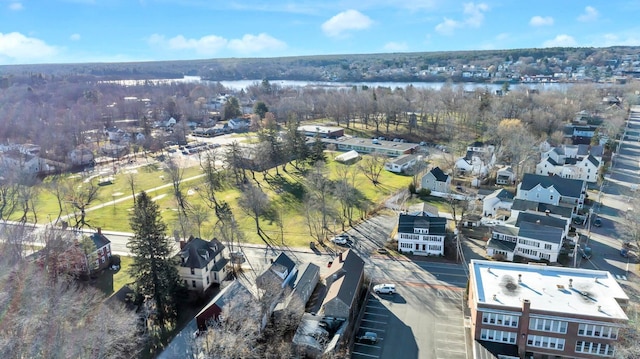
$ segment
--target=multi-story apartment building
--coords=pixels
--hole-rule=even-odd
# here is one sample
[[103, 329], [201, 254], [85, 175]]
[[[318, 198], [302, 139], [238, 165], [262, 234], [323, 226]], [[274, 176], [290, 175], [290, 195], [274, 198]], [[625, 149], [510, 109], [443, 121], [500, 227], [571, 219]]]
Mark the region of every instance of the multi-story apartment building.
[[528, 173], [524, 175], [523, 179], [518, 185], [515, 199], [519, 199], [559, 206], [572, 208], [574, 215], [578, 210], [583, 208], [586, 192], [586, 183], [584, 180], [563, 178], [559, 176], [548, 176]]
[[471, 329], [474, 339], [481, 342], [493, 342], [502, 344], [504, 350], [509, 349], [521, 358], [579, 358], [584, 359], [614, 357], [621, 328], [629, 321], [625, 312], [629, 299], [610, 272], [573, 268], [520, 264], [479, 260], [471, 260], [470, 267], [469, 304], [471, 315]]
[[409, 213], [400, 213], [398, 221], [398, 229], [395, 237], [398, 242], [398, 251], [418, 255], [428, 256], [429, 255], [444, 255], [444, 244], [445, 240], [447, 219], [425, 211]]

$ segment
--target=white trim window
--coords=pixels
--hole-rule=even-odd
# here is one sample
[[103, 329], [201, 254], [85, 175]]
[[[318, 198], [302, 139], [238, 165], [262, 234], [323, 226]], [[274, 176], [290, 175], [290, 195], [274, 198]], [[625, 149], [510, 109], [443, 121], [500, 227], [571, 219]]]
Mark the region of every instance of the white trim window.
[[482, 312], [482, 323], [487, 324], [500, 326], [513, 327], [518, 327], [518, 316], [514, 316], [495, 313], [487, 312]]
[[537, 318], [531, 317], [529, 323], [529, 329], [532, 330], [550, 332], [562, 334], [566, 334], [567, 330], [568, 322], [566, 321], [553, 320], [547, 319]]
[[533, 335], [528, 335], [527, 342], [528, 347], [529, 346], [557, 350], [564, 350], [565, 346], [565, 339], [561, 338], [550, 337]]
[[517, 334], [518, 333], [514, 332], [503, 331], [497, 330], [485, 329], [481, 329], [480, 338], [487, 341], [507, 343], [516, 344]]
[[600, 356], [612, 357], [615, 352], [612, 346], [604, 343], [598, 343], [582, 341], [577, 341], [576, 343], [575, 352], [579, 353], [583, 353], [594, 354]]
[[583, 324], [579, 324], [578, 333], [579, 336], [598, 337], [604, 338], [617, 339], [618, 335], [618, 328], [598, 325]]

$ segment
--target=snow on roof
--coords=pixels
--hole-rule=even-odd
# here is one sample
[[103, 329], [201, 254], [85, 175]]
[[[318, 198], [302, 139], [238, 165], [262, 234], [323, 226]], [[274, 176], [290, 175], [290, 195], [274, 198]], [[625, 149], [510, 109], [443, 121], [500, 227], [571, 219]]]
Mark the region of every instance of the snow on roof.
[[628, 301], [628, 297], [615, 279], [609, 272], [603, 271], [561, 267], [500, 262], [481, 260], [472, 260], [470, 266], [473, 288], [477, 302], [493, 306], [501, 306], [507, 308], [521, 308], [524, 300], [530, 300], [532, 311], [540, 311], [562, 313], [563, 316], [582, 315], [607, 319], [618, 319], [627, 320], [628, 318], [616, 299]]

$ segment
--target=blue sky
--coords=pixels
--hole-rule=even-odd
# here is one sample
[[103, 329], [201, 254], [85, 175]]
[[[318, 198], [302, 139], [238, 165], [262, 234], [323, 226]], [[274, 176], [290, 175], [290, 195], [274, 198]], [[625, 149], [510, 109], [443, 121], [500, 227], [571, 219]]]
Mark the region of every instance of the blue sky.
[[0, 64], [145, 61], [242, 57], [267, 57], [333, 54], [501, 49], [564, 46], [587, 46], [640, 45], [640, 0], [583, 1], [552, 0], [490, 0], [473, 2], [450, 0], [118, 0], [0, 0]]

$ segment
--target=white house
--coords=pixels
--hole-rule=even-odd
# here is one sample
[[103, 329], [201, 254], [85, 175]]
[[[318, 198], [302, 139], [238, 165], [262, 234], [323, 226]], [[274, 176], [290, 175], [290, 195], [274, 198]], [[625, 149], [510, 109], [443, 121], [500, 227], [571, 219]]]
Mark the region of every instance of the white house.
[[399, 216], [397, 233], [395, 238], [398, 242], [398, 249], [400, 252], [409, 253], [426, 256], [431, 255], [444, 255], [444, 243], [446, 232], [447, 219], [423, 211], [407, 214], [401, 213]]
[[546, 152], [542, 153], [541, 160], [536, 166], [536, 174], [543, 175], [552, 175], [559, 176], [563, 178], [583, 180], [592, 183], [596, 183], [598, 176], [598, 172], [602, 164], [602, 155], [603, 151], [602, 146], [573, 145], [575, 146], [564, 145], [566, 146], [553, 148]]
[[495, 147], [491, 145], [486, 145], [481, 142], [475, 142], [467, 147], [467, 152], [465, 156], [458, 159], [455, 164], [456, 170], [464, 174], [468, 174], [482, 176], [486, 176], [491, 168], [495, 165], [496, 157], [494, 152]]
[[236, 131], [241, 131], [246, 130], [248, 129], [250, 125], [250, 121], [246, 119], [240, 118], [235, 118], [228, 121], [228, 126], [231, 130]]
[[225, 247], [220, 241], [214, 238], [210, 241], [191, 237], [187, 243], [181, 242], [181, 250], [179, 254], [180, 263], [178, 268], [179, 274], [185, 285], [189, 290], [203, 293], [213, 284], [222, 282], [226, 276], [226, 265], [228, 261], [223, 255]]
[[0, 153], [0, 168], [13, 172], [14, 171], [21, 171], [30, 174], [34, 174], [49, 171], [50, 167], [45, 160], [37, 156], [29, 155], [13, 151], [9, 152], [4, 152]]
[[410, 154], [406, 154], [395, 158], [391, 158], [386, 162], [384, 166], [386, 170], [395, 173], [400, 173], [404, 172], [410, 168], [415, 165], [420, 158], [418, 155]]
[[445, 174], [439, 167], [435, 167], [421, 178], [421, 188], [428, 189], [435, 192], [449, 193], [450, 189], [451, 180], [451, 176]]
[[94, 159], [94, 155], [92, 151], [87, 147], [82, 145], [77, 147], [73, 150], [68, 153], [68, 161], [73, 165], [84, 165], [92, 163]]
[[504, 166], [497, 171], [496, 178], [496, 184], [501, 185], [511, 185], [515, 183], [515, 175], [513, 170], [511, 166]]
[[547, 176], [535, 174], [525, 174], [522, 180], [518, 185], [516, 197], [515, 198], [554, 205], [568, 207], [572, 208], [574, 213], [583, 207], [586, 193], [586, 182], [578, 179], [569, 179], [558, 176]]
[[569, 230], [570, 223], [570, 219], [553, 216], [541, 213], [520, 212], [516, 219], [511, 219], [504, 225], [493, 226], [491, 238], [487, 245], [487, 255], [493, 257], [496, 255], [501, 255], [508, 260], [513, 260], [514, 255], [516, 255], [535, 260], [546, 260], [552, 263], [556, 263], [561, 248]]
[[514, 195], [510, 192], [503, 189], [499, 189], [486, 196], [483, 200], [483, 217], [496, 217], [500, 210], [502, 210], [508, 213], [511, 209], [513, 202]]

